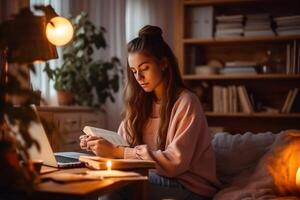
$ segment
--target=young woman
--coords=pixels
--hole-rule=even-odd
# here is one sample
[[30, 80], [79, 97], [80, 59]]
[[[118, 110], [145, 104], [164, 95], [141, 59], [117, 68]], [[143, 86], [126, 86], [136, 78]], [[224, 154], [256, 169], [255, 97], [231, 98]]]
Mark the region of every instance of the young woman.
[[200, 103], [197, 97], [185, 87], [181, 78], [176, 59], [172, 51], [163, 39], [161, 28], [148, 25], [139, 30], [139, 36], [128, 43], [127, 82], [124, 95], [125, 99], [125, 110], [123, 113], [123, 119], [118, 131], [128, 142], [131, 147], [124, 147], [116, 146], [101, 138], [82, 136], [80, 144], [82, 148], [93, 151], [96, 155], [120, 158], [151, 160], [156, 161], [156, 170], [150, 173], [149, 181], [152, 189], [157, 189], [155, 193], [150, 191], [150, 194], [161, 194], [160, 198], [189, 199], [209, 199], [216, 193], [219, 183], [216, 177], [215, 155], [211, 143], [211, 138], [208, 132], [208, 128], [205, 116]]

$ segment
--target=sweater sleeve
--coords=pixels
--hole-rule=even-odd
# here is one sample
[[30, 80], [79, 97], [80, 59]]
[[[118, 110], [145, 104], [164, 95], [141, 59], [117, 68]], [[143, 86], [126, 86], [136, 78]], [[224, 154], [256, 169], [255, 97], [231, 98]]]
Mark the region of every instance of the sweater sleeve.
[[[136, 149], [134, 148], [126, 147], [124, 150], [124, 159], [136, 159]], [[127, 134], [125, 129], [124, 126], [124, 122], [123, 120], [119, 126], [117, 133], [121, 136], [127, 141], [126, 134]]]
[[[149, 160], [149, 155], [147, 149], [147, 145], [143, 144], [144, 145], [139, 145], [133, 148], [127, 147], [125, 147], [124, 152], [124, 159], [146, 159], [146, 156]], [[121, 136], [127, 141], [126, 134], [127, 134], [125, 129], [124, 126], [124, 122], [122, 121], [118, 129], [118, 131], [117, 133]]]
[[152, 158], [156, 163], [156, 167], [158, 174], [169, 177], [175, 177], [188, 170], [192, 159], [194, 154], [201, 154], [206, 148], [206, 147], [201, 148], [202, 152], [195, 152], [195, 145], [204, 145], [198, 140], [208, 140], [208, 138], [204, 138], [202, 137], [208, 134], [203, 134], [202, 135], [203, 131], [207, 131], [207, 125], [206, 120], [199, 101], [196, 96], [189, 95], [184, 98], [178, 99], [173, 107], [168, 130], [166, 143], [168, 144], [164, 151], [160, 150], [149, 152]]

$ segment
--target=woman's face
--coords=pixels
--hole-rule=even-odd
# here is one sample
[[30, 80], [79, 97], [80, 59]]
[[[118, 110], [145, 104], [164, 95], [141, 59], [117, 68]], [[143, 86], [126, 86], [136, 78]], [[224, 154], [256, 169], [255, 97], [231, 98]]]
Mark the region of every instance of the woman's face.
[[136, 53], [130, 53], [128, 56], [128, 60], [129, 66], [135, 78], [139, 84], [143, 89], [146, 92], [150, 92], [154, 91], [157, 95], [158, 90], [161, 90], [163, 87], [163, 83], [162, 81], [163, 77], [162, 75], [163, 63], [158, 61], [158, 60], [151, 56], [149, 56], [144, 53], [138, 52]]

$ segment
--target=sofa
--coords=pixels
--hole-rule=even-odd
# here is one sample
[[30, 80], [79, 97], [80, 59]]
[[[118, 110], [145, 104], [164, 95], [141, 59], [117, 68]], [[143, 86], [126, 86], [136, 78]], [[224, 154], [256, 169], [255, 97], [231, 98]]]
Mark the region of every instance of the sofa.
[[221, 183], [220, 191], [214, 196], [214, 200], [240, 200], [287, 199], [300, 199], [300, 187], [297, 188], [295, 177], [298, 167], [300, 167], [300, 131], [294, 130], [287, 130], [276, 134], [269, 132], [255, 134], [250, 132], [234, 135], [224, 132], [215, 134], [212, 143], [216, 154], [217, 174]]

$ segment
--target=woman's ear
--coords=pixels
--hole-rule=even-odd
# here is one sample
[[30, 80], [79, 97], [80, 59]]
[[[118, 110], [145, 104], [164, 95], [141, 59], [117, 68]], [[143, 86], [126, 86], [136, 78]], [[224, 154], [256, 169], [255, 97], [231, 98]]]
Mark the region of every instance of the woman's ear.
[[162, 71], [163, 71], [167, 70], [165, 69], [169, 67], [169, 63], [167, 58], [165, 57], [163, 58], [162, 58], [161, 62], [161, 66], [160, 64]]

